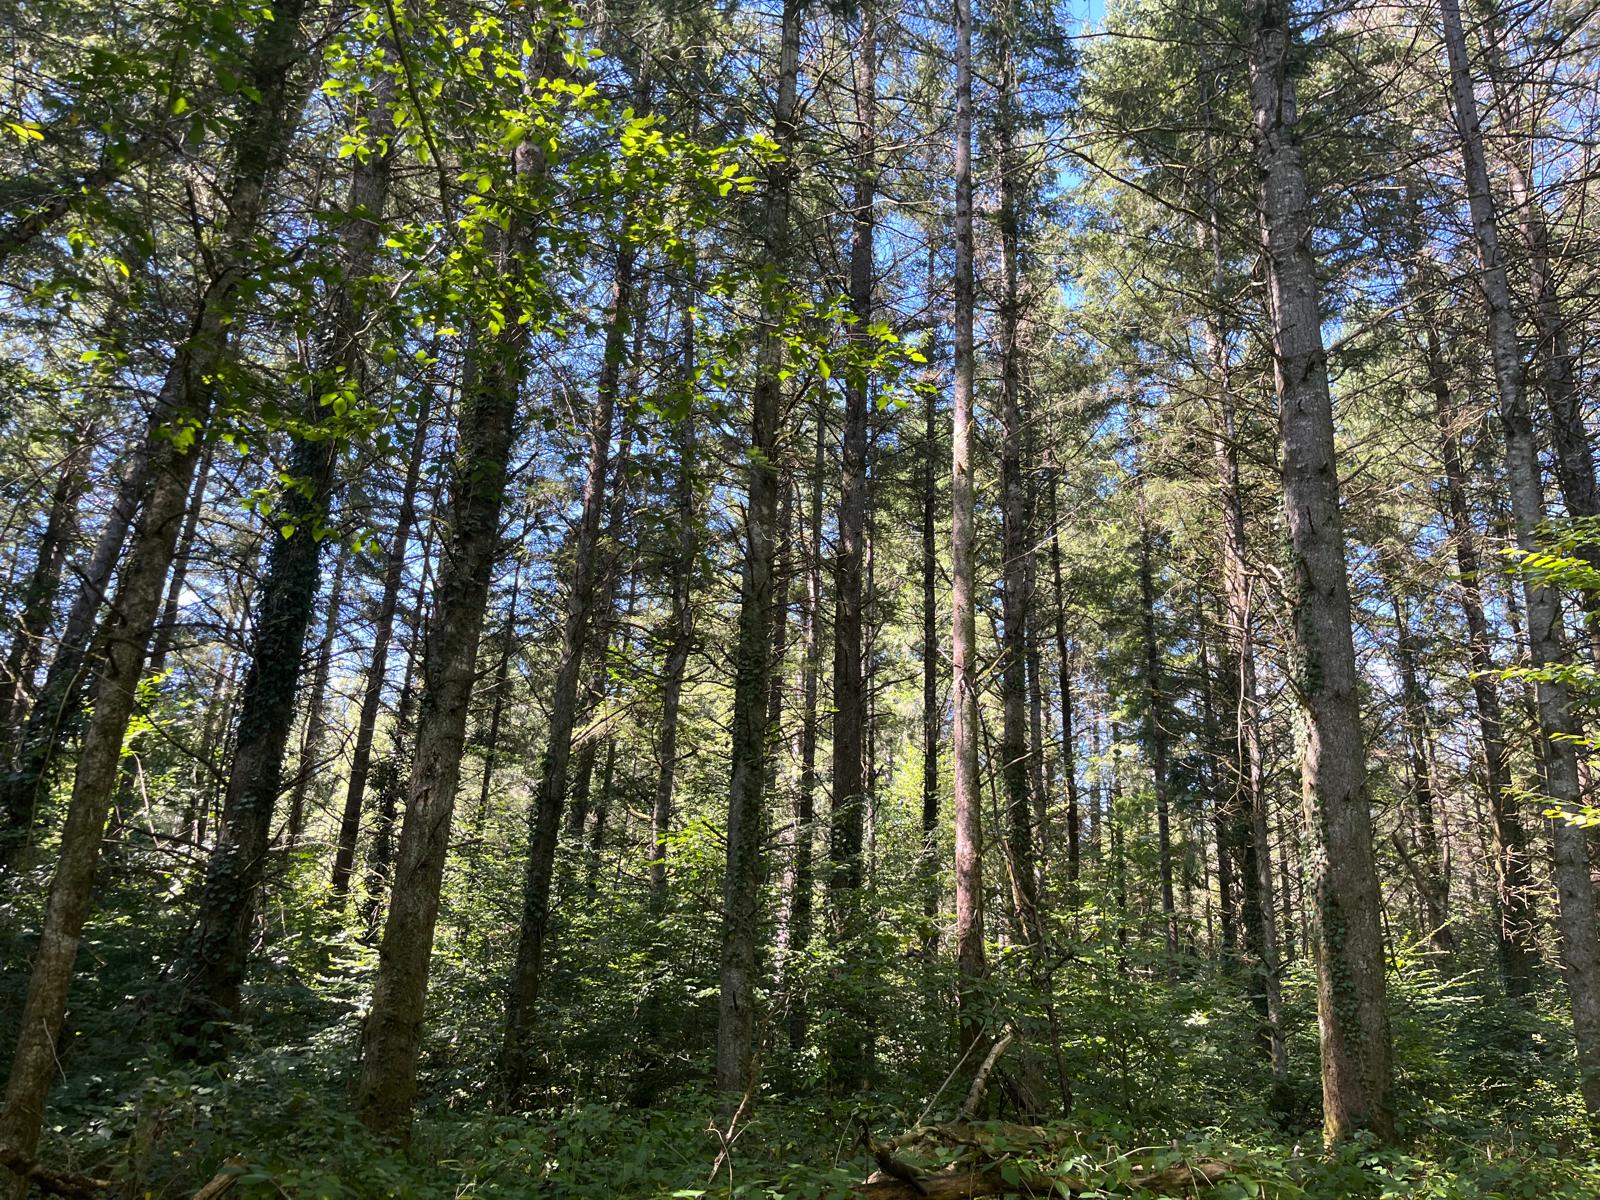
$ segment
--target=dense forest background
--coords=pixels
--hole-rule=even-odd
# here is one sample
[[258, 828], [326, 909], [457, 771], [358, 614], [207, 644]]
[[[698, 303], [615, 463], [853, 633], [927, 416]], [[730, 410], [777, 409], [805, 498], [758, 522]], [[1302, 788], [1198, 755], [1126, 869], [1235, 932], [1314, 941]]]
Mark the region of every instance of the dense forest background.
[[591, 0], [0, 0], [0, 1038], [12, 1051], [0, 1125], [0, 1193], [10, 1196], [811, 1197], [1152, 1194], [1579, 1198], [1600, 1194], [1600, 928], [1596, 922], [1600, 501], [1592, 433], [1600, 317], [1600, 11], [1584, 0], [1432, 0], [1425, 4], [1127, 0], [1081, 9], [1039, 0]]

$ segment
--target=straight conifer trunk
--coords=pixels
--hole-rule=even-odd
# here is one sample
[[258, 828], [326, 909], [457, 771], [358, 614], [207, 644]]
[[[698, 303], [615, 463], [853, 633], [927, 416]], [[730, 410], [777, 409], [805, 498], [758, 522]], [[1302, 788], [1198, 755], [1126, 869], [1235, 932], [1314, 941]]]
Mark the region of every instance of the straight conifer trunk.
[[1309, 868], [1313, 905], [1310, 933], [1315, 949], [1322, 1069], [1324, 1133], [1331, 1144], [1364, 1129], [1385, 1140], [1393, 1138], [1392, 1053], [1385, 993], [1384, 952], [1353, 639], [1333, 422], [1305, 168], [1296, 133], [1296, 88], [1288, 67], [1296, 43], [1288, 0], [1249, 0], [1250, 88], [1261, 182], [1261, 242], [1266, 263], [1279, 398], [1285, 509], [1294, 562], [1293, 621], [1297, 698], [1303, 714], [1301, 767], [1305, 821], [1311, 837]]
[[[668, 897], [667, 841], [671, 831], [679, 760], [678, 744], [680, 711], [689, 656], [694, 644], [692, 593], [699, 547], [696, 506], [697, 436], [696, 417], [692, 403], [675, 427], [677, 471], [673, 489], [676, 542], [672, 575], [670, 640], [663, 672], [662, 711], [658, 747], [658, 771], [652, 806], [651, 902], [656, 909], [663, 908]], [[690, 287], [686, 283], [680, 305], [680, 368], [685, 386], [695, 387], [697, 369], [695, 320]]]
[[961, 1050], [968, 1053], [982, 1035], [978, 985], [984, 972], [981, 797], [978, 763], [978, 671], [975, 615], [973, 414], [975, 367], [973, 335], [975, 295], [973, 252], [972, 133], [972, 20], [970, 0], [955, 0], [956, 90], [953, 173], [955, 194], [954, 361], [951, 506], [952, 684], [954, 723], [952, 736], [956, 931]]
[[[1524, 554], [1539, 550], [1539, 529], [1546, 515], [1537, 447], [1523, 384], [1516, 315], [1511, 302], [1458, 1], [1439, 0], [1457, 124], [1461, 136], [1470, 211], [1482, 269], [1480, 279], [1488, 311], [1488, 337], [1498, 390], [1507, 479], [1517, 546]], [[1572, 1011], [1581, 1089], [1591, 1124], [1600, 1125], [1600, 944], [1596, 937], [1594, 898], [1584, 829], [1565, 818], [1581, 804], [1577, 757], [1570, 737], [1575, 731], [1568, 688], [1560, 679], [1548, 679], [1535, 685], [1546, 791], [1551, 805], [1559, 814], [1551, 824], [1562, 958]], [[1562, 663], [1564, 656], [1560, 603], [1556, 591], [1525, 575], [1523, 585], [1530, 659], [1534, 668]]]
[[[786, 356], [775, 299], [763, 316], [751, 408], [739, 615], [733, 666], [735, 672], [726, 857], [719, 970], [720, 986], [716, 1062], [716, 1087], [733, 1097], [753, 1086], [756, 1013], [755, 983], [763, 851], [772, 621], [779, 482], [776, 454]], [[773, 135], [780, 158], [768, 171], [764, 209], [764, 247], [773, 289], [785, 289], [789, 255], [794, 138], [803, 0], [783, 0]]]
[[1532, 971], [1539, 954], [1534, 940], [1531, 868], [1526, 835], [1509, 782], [1509, 770], [1490, 628], [1484, 607], [1481, 558], [1468, 504], [1465, 468], [1462, 463], [1457, 414], [1447, 365], [1431, 303], [1424, 308], [1427, 367], [1439, 432], [1446, 501], [1460, 587], [1460, 603], [1468, 630], [1467, 651], [1484, 764], [1484, 788], [1489, 801], [1490, 831], [1495, 873], [1497, 918], [1496, 943], [1506, 993], [1513, 998], [1524, 998], [1532, 988]]

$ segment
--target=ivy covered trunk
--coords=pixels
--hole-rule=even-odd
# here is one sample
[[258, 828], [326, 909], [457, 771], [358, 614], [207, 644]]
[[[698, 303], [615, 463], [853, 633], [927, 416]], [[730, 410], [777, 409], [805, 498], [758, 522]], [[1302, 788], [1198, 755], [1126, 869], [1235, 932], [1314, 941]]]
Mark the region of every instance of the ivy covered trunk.
[[76, 772], [0, 1117], [0, 1150], [13, 1160], [31, 1160], [37, 1147], [45, 1104], [57, 1064], [56, 1040], [62, 1028], [80, 936], [89, 910], [95, 867], [142, 673], [198, 460], [204, 452], [203, 431], [217, 393], [217, 377], [227, 371], [228, 323], [236, 293], [249, 272], [254, 241], [270, 189], [284, 159], [299, 107], [295, 71], [305, 53], [299, 25], [305, 0], [283, 0], [258, 29], [247, 70], [252, 99], [230, 139], [227, 217], [213, 258], [214, 272], [196, 299], [187, 335], [177, 346], [156, 404], [156, 414], [172, 422], [151, 426], [146, 450], [149, 487], [120, 572], [116, 594], [98, 636], [104, 655]]

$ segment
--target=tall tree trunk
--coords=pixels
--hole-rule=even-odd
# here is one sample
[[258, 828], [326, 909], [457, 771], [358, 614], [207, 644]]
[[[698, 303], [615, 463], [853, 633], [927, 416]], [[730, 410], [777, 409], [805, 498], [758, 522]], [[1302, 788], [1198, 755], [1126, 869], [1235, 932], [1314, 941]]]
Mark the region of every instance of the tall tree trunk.
[[[675, 558], [670, 572], [672, 580], [670, 635], [663, 673], [662, 712], [658, 746], [658, 770], [652, 809], [651, 900], [657, 910], [664, 908], [668, 895], [667, 844], [673, 824], [673, 804], [679, 764], [679, 717], [688, 661], [695, 639], [692, 593], [701, 542], [695, 501], [698, 458], [696, 417], [691, 403], [675, 427], [676, 471], [674, 486]], [[680, 306], [680, 369], [686, 386], [694, 387], [698, 368], [692, 285], [685, 283]]]
[[1221, 958], [1225, 970], [1232, 970], [1237, 964], [1238, 938], [1234, 872], [1235, 853], [1233, 834], [1239, 823], [1234, 804], [1239, 792], [1231, 779], [1231, 764], [1224, 766], [1232, 756], [1225, 750], [1217, 713], [1218, 685], [1212, 662], [1205, 604], [1201, 598], [1195, 608], [1200, 654], [1200, 696], [1202, 712], [1202, 731], [1208, 764], [1207, 778], [1212, 808], [1212, 824], [1217, 866], [1217, 892]]
[[[151, 438], [147, 437], [124, 463], [115, 498], [87, 561], [73, 572], [80, 582], [37, 700], [31, 705], [0, 787], [0, 871], [17, 866], [31, 845], [37, 802], [48, 790], [48, 778], [57, 747], [68, 741], [83, 717], [82, 700], [90, 676], [99, 663], [90, 650], [98, 618], [108, 599], [108, 588], [135, 516], [142, 506], [151, 476]], [[173, 418], [171, 411], [152, 414], [151, 429], [160, 427]]]
[[[1516, 317], [1511, 303], [1458, 2], [1441, 0], [1440, 6], [1457, 124], [1461, 136], [1470, 211], [1482, 266], [1481, 281], [1488, 312], [1488, 332], [1499, 398], [1508, 488], [1519, 550], [1536, 553], [1545, 510], [1537, 447], [1524, 390]], [[1545, 784], [1550, 804], [1559, 812], [1551, 827], [1563, 963], [1571, 1004], [1582, 1094], [1591, 1123], [1600, 1125], [1600, 943], [1596, 939], [1595, 908], [1584, 829], [1567, 819], [1581, 803], [1570, 694], [1560, 678], [1539, 681], [1536, 691]], [[1530, 659], [1535, 668], [1558, 664], [1564, 659], [1559, 596], [1527, 575], [1523, 581]]]
[[[846, 379], [834, 584], [833, 709], [828, 892], [830, 937], [845, 965], [860, 965], [851, 948], [862, 932], [863, 853], [868, 785], [866, 776], [867, 686], [863, 662], [863, 577], [867, 531], [869, 380], [864, 369], [852, 367]], [[863, 356], [871, 354], [873, 305], [876, 150], [876, 0], [862, 0], [854, 58], [855, 141], [853, 159], [849, 282], [852, 350]], [[842, 1015], [830, 1056], [831, 1083], [837, 1092], [852, 1093], [861, 1089], [864, 1060], [860, 1025], [866, 1013], [851, 1010]], [[859, 979], [843, 988], [846, 995], [860, 998]]]
[[515, 567], [502, 631], [500, 652], [493, 677], [491, 711], [484, 739], [484, 760], [477, 804], [472, 819], [473, 826], [480, 831], [487, 816], [499, 750], [499, 744], [505, 704], [508, 692], [509, 670], [514, 648], [519, 645], [518, 632], [518, 608], [524, 563], [519, 556]]
[[[235, 1017], [279, 795], [285, 758], [320, 577], [321, 542], [316, 531], [333, 502], [339, 438], [296, 436], [289, 470], [298, 486], [288, 487], [273, 521], [265, 575], [259, 594], [250, 665], [244, 682], [221, 833], [207, 864], [195, 925], [186, 953], [178, 1027], [199, 1050], [212, 1042], [207, 1026]], [[379, 95], [371, 129], [385, 150], [354, 160], [344, 221], [339, 225], [341, 286], [333, 288], [314, 354], [317, 377], [304, 396], [305, 420], [313, 429], [323, 423], [325, 393], [365, 394], [361, 285], [373, 272], [391, 177], [389, 100]]]
[[34, 548], [34, 567], [23, 590], [13, 638], [0, 673], [0, 765], [12, 762], [17, 738], [32, 700], [33, 684], [42, 660], [44, 640], [53, 614], [67, 552], [77, 533], [77, 506], [88, 484], [87, 466], [95, 435], [92, 425], [70, 444], [57, 468], [57, 481], [53, 489], [46, 524]]
[[149, 657], [148, 674], [159, 675], [165, 670], [167, 661], [176, 642], [184, 592], [193, 556], [215, 453], [215, 444], [207, 441], [198, 466], [187, 508], [187, 512], [177, 545], [177, 549], [167, 582], [166, 592]]
[[1067, 871], [1069, 883], [1079, 879], [1081, 857], [1081, 815], [1077, 780], [1076, 747], [1073, 706], [1073, 672], [1067, 632], [1065, 591], [1063, 579], [1058, 491], [1060, 471], [1059, 467], [1051, 473], [1049, 495], [1051, 526], [1050, 558], [1053, 584], [1054, 624], [1059, 676], [1058, 681], [1061, 735], [1061, 758], [1066, 798]]
[[1335, 1143], [1364, 1128], [1382, 1139], [1393, 1138], [1392, 1053], [1385, 992], [1384, 953], [1348, 588], [1331, 404], [1316, 267], [1311, 245], [1306, 174], [1296, 131], [1295, 83], [1287, 68], [1294, 43], [1287, 0], [1249, 0], [1250, 84], [1261, 183], [1261, 240], [1267, 271], [1284, 452], [1283, 477], [1285, 508], [1295, 570], [1293, 623], [1297, 696], [1303, 718], [1302, 781], [1306, 825], [1312, 836], [1310, 868], [1315, 907], [1311, 931], [1316, 948], [1325, 1138]]
[[159, 423], [148, 432], [149, 488], [100, 640], [106, 648], [77, 770], [0, 1117], [0, 1149], [10, 1159], [32, 1160], [52, 1076], [57, 1070], [56, 1040], [63, 1022], [79, 939], [89, 908], [94, 869], [140, 679], [196, 465], [205, 448], [198, 437], [186, 445], [166, 435], [168, 413], [203, 429], [215, 397], [215, 378], [223, 368], [233, 300], [249, 269], [250, 256], [267, 195], [291, 142], [300, 95], [291, 78], [304, 53], [299, 25], [305, 0], [280, 0], [271, 20], [262, 23], [246, 70], [244, 95], [261, 97], [247, 108], [230, 141], [227, 217], [212, 257], [213, 274], [197, 299], [188, 334], [178, 345], [156, 405]]
[[[771, 668], [771, 639], [779, 480], [776, 454], [786, 354], [781, 334], [781, 312], [770, 303], [763, 319], [751, 405], [744, 549], [736, 649], [726, 856], [719, 965], [720, 990], [716, 1055], [716, 1088], [736, 1095], [754, 1086], [755, 982], [764, 832], [764, 789], [768, 735], [767, 698]], [[778, 160], [769, 168], [763, 217], [765, 261], [773, 275], [768, 286], [781, 290], [789, 260], [791, 194], [796, 171], [792, 162], [803, 0], [783, 0], [774, 130]]]
[[1161, 655], [1156, 626], [1152, 541], [1145, 501], [1142, 463], [1138, 481], [1140, 555], [1138, 569], [1147, 733], [1156, 811], [1158, 864], [1164, 931], [1164, 943], [1169, 981], [1175, 981], [1179, 940], [1174, 888], [1170, 808], [1169, 735], [1165, 715], [1166, 698], [1163, 685]]
[[548, 935], [550, 895], [580, 705], [579, 687], [585, 651], [596, 616], [609, 617], [611, 602], [600, 540], [612, 463], [611, 445], [630, 325], [634, 319], [636, 246], [627, 238], [625, 228], [619, 230], [603, 360], [590, 416], [586, 469], [579, 522], [573, 533], [573, 556], [538, 789], [531, 824], [517, 955], [508, 997], [502, 1071], [508, 1097], [514, 1102], [525, 1097], [533, 1061], [529, 1041], [543, 978], [543, 960]]
[[1424, 906], [1431, 948], [1437, 953], [1445, 956], [1454, 950], [1454, 937], [1449, 918], [1449, 881], [1442, 868], [1439, 839], [1434, 815], [1433, 756], [1430, 735], [1432, 723], [1419, 673], [1418, 654], [1408, 610], [1397, 585], [1390, 583], [1390, 595], [1396, 626], [1396, 655], [1399, 667], [1402, 707], [1405, 719], [1412, 801], [1417, 833], [1418, 862], [1402, 839], [1397, 845], [1406, 863], [1416, 869], [1418, 889]]
[[375, 806], [371, 845], [366, 864], [362, 899], [357, 911], [364, 944], [375, 945], [381, 934], [385, 900], [392, 880], [395, 856], [395, 828], [408, 781], [406, 773], [414, 747], [413, 718], [416, 697], [415, 678], [421, 650], [426, 644], [427, 619], [423, 609], [424, 596], [419, 585], [413, 629], [411, 633], [386, 756], [373, 764], [372, 778]]
[[[362, 1031], [361, 1056], [353, 1086], [353, 1105], [363, 1124], [384, 1140], [409, 1141], [432, 947], [464, 749], [469, 704], [477, 669], [477, 652], [494, 566], [500, 547], [500, 522], [509, 480], [509, 459], [526, 370], [530, 325], [514, 317], [520, 272], [539, 260], [539, 223], [526, 212], [513, 209], [502, 237], [502, 266], [507, 275], [505, 322], [496, 329], [480, 328], [472, 333], [458, 419], [458, 445], [451, 472], [448, 525], [423, 662], [415, 753], [371, 1006]], [[525, 139], [512, 152], [512, 174], [518, 185], [537, 187], [547, 173], [542, 143]], [[539, 46], [529, 57], [529, 93], [560, 49], [562, 34], [552, 28], [535, 33]]]
[[[818, 786], [819, 697], [823, 604], [821, 545], [826, 430], [824, 392], [819, 388], [805, 541], [806, 583], [802, 630], [803, 649], [802, 668], [803, 713], [800, 734], [800, 776], [796, 799], [794, 848], [789, 910], [789, 956], [791, 960], [808, 952], [813, 930], [815, 799]], [[803, 985], [790, 991], [788, 1034], [791, 1050], [803, 1048], [810, 1020], [807, 999]]]
[[975, 613], [975, 521], [972, 437], [975, 366], [973, 338], [975, 287], [974, 279], [971, 146], [972, 136], [972, 21], [970, 0], [955, 0], [956, 78], [954, 173], [955, 311], [951, 506], [952, 514], [952, 694], [954, 713], [952, 740], [954, 792], [956, 927], [961, 1049], [968, 1053], [982, 1035], [979, 984], [984, 972], [981, 795], [978, 767], [978, 672]]
[[942, 714], [938, 690], [939, 668], [939, 641], [937, 629], [937, 576], [936, 523], [938, 496], [936, 491], [937, 393], [931, 386], [925, 390], [921, 492], [921, 560], [922, 626], [921, 653], [922, 685], [922, 756], [921, 869], [923, 876], [924, 914], [932, 924], [940, 906], [938, 833], [939, 813], [939, 767]]
[[1001, 497], [1003, 573], [1001, 662], [999, 672], [1002, 700], [1001, 767], [1005, 793], [1006, 831], [1014, 911], [1021, 941], [1034, 947], [1040, 942], [1037, 887], [1034, 872], [1033, 821], [1028, 758], [1027, 692], [1028, 560], [1030, 553], [1026, 485], [1023, 473], [1024, 436], [1021, 393], [1019, 253], [1020, 219], [1017, 173], [1014, 32], [1015, 13], [1009, 5], [997, 14], [999, 71], [997, 138], [999, 165], [999, 221], [1002, 281], [1000, 312]]
[[387, 679], [388, 659], [400, 591], [404, 580], [409, 541], [417, 516], [416, 499], [427, 443], [434, 393], [430, 386], [424, 389], [411, 441], [407, 469], [386, 562], [378, 610], [374, 622], [373, 643], [365, 681], [343, 807], [337, 834], [330, 901], [333, 907], [342, 907], [348, 894], [354, 863], [362, 809], [369, 777], [375, 733]]
[[[330, 588], [322, 635], [319, 642], [309, 695], [303, 735], [298, 750], [298, 759], [288, 818], [287, 841], [291, 850], [297, 846], [305, 828], [307, 802], [313, 791], [313, 781], [319, 780], [330, 764], [323, 760], [323, 747], [329, 731], [327, 710], [334, 649], [340, 630], [344, 606], [346, 577], [352, 555], [348, 544], [342, 544], [337, 558]], [[315, 788], [319, 804], [325, 795], [325, 790], [319, 786]]]
[[[1508, 996], [1518, 999], [1528, 996], [1538, 952], [1535, 940], [1531, 869], [1526, 834], [1519, 815], [1517, 799], [1509, 785], [1510, 775], [1490, 628], [1484, 606], [1481, 557], [1467, 499], [1466, 473], [1462, 463], [1457, 413], [1433, 305], [1424, 298], [1423, 315], [1428, 374], [1439, 432], [1447, 508], [1459, 579], [1459, 600], [1468, 629], [1467, 647], [1484, 764], [1484, 787], [1489, 803], [1489, 826], [1496, 884], [1498, 962]], [[1419, 291], [1428, 296], [1426, 284]]]

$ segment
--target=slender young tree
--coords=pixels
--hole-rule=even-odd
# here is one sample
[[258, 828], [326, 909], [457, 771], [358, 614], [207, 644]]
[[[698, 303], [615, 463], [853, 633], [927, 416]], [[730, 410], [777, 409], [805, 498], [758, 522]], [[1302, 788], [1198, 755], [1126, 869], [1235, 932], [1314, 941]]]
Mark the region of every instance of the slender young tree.
[[959, 975], [960, 1039], [964, 1053], [971, 1050], [982, 1034], [978, 984], [984, 972], [981, 794], [978, 766], [978, 694], [975, 602], [973, 413], [975, 366], [973, 334], [975, 297], [973, 252], [972, 133], [972, 18], [970, 0], [955, 0], [956, 90], [953, 173], [955, 197], [954, 357], [951, 507], [952, 517], [952, 558], [951, 562], [954, 821], [957, 962]]
[[425, 454], [434, 399], [434, 388], [425, 386], [413, 431], [399, 506], [390, 538], [378, 608], [374, 619], [373, 638], [352, 751], [344, 801], [336, 837], [330, 904], [341, 908], [350, 888], [365, 795], [372, 764], [373, 745], [387, 681], [388, 661], [399, 597], [405, 574], [410, 537], [417, 518], [416, 500]]
[[[474, 330], [463, 380], [442, 557], [423, 662], [413, 763], [371, 1004], [363, 1028], [352, 1092], [355, 1110], [362, 1123], [382, 1139], [409, 1141], [431, 956], [476, 667], [477, 650], [495, 562], [500, 548], [500, 522], [508, 485], [509, 460], [526, 367], [530, 324], [516, 318]], [[520, 290], [533, 287], [541, 233], [536, 215], [520, 204], [509, 208], [498, 248], [505, 302], [510, 310], [527, 301]], [[512, 180], [518, 189], [535, 195], [548, 174], [544, 141], [524, 138], [511, 152]], [[549, 28], [531, 33], [527, 93], [533, 101], [561, 40], [551, 15]]]

